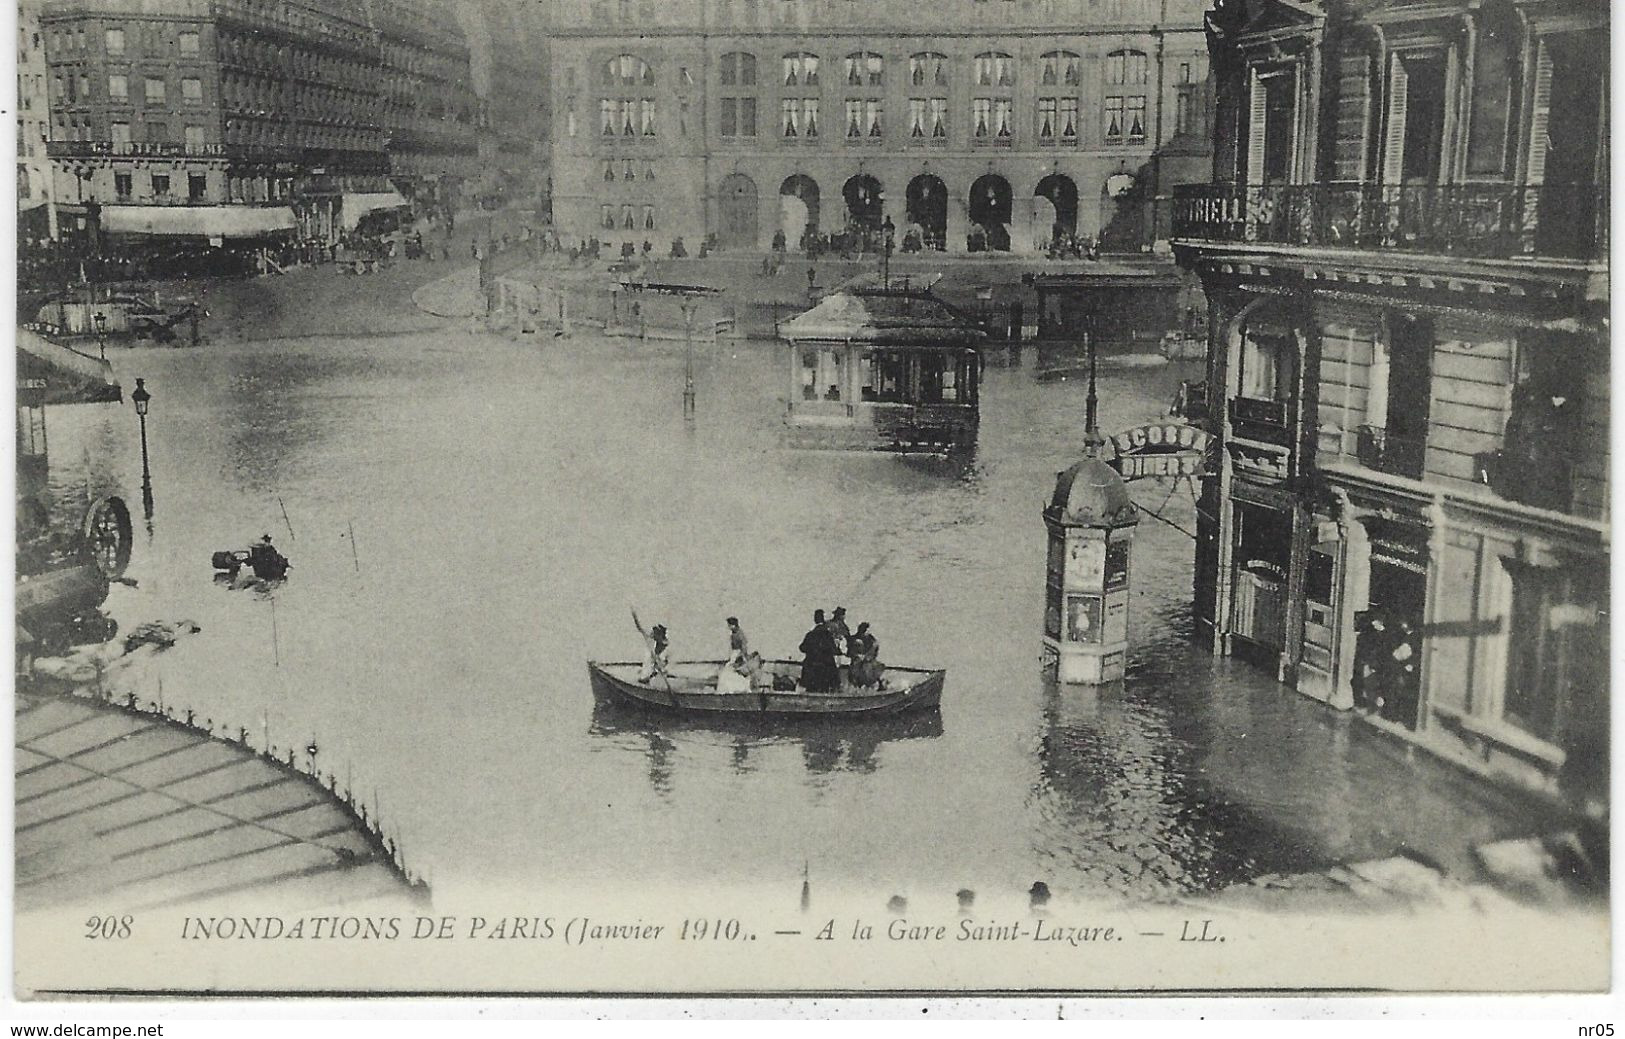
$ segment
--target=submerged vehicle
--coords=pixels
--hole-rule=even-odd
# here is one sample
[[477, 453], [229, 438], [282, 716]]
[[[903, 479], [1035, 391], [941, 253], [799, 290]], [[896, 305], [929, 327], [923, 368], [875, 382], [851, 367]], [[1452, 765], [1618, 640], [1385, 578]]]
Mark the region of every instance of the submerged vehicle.
[[230, 578], [236, 578], [243, 567], [248, 566], [259, 580], [282, 580], [291, 566], [291, 561], [272, 546], [270, 536], [266, 535], [258, 542], [242, 550], [224, 550], [213, 553], [212, 564], [215, 570], [223, 573]]

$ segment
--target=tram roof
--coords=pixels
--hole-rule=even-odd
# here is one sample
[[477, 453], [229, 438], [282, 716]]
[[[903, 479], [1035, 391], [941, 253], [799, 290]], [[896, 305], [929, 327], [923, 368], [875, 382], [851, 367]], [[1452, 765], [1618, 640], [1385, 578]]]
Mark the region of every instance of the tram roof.
[[854, 289], [834, 292], [809, 310], [779, 325], [779, 335], [787, 341], [850, 341], [928, 347], [971, 347], [985, 339], [986, 333], [976, 322], [948, 303], [928, 293]]

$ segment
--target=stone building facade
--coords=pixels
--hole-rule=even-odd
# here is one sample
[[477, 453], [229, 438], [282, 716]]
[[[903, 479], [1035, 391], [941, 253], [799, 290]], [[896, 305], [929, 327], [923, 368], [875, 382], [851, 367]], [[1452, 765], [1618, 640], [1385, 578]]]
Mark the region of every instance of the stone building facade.
[[1251, 657], [1287, 684], [1467, 765], [1595, 807], [1607, 799], [1609, 506], [1608, 501], [1607, 4], [1582, 0], [1422, 2], [1418, 0], [1221, 0], [1208, 20], [1217, 86], [1218, 150], [1213, 184], [1179, 189], [1174, 224], [1176, 256], [1200, 276], [1211, 307], [1207, 422], [1223, 446], [1201, 507], [1196, 608], [1218, 651]]
[[876, 231], [890, 219], [900, 244], [912, 231], [926, 249], [1032, 252], [1062, 234], [1094, 237], [1136, 251], [1156, 236], [1157, 200], [1172, 183], [1205, 179], [1210, 150], [1208, 77], [1201, 4], [1195, 0], [967, 0], [854, 3], [849, 0], [643, 0], [561, 0], [550, 8], [553, 211], [562, 234], [617, 243], [685, 239], [690, 249], [709, 234], [720, 248], [762, 249], [781, 231], [793, 249], [804, 232]]
[[50, 136], [49, 93], [44, 41], [39, 19], [40, 7], [38, 0], [24, 0], [18, 10], [17, 84], [17, 196], [20, 213], [38, 212], [35, 224], [21, 229], [22, 237], [36, 236], [43, 232], [48, 237], [54, 237], [55, 212], [51, 202], [53, 185], [47, 147]]
[[[57, 200], [78, 210], [96, 206], [111, 228], [215, 239], [253, 233], [291, 233], [305, 239], [332, 240], [357, 214], [342, 215], [346, 196], [353, 209], [394, 199], [428, 209], [458, 205], [463, 184], [481, 176], [481, 138], [489, 114], [517, 114], [512, 101], [494, 108], [474, 88], [470, 40], [448, 0], [46, 0], [39, 13], [50, 121], [51, 190]], [[507, 6], [497, 33], [534, 42], [538, 17], [528, 6]], [[503, 140], [541, 140], [538, 117], [530, 115], [523, 126], [494, 135]], [[505, 41], [506, 61], [492, 88], [523, 78]], [[540, 46], [533, 49], [529, 97], [542, 100]], [[477, 17], [489, 9], [471, 4]]]

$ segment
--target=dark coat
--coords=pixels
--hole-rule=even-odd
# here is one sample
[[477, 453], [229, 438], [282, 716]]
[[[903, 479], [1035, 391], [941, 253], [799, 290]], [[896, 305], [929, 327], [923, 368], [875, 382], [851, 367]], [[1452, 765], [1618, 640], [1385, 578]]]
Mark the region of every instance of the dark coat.
[[804, 636], [799, 648], [804, 656], [800, 684], [808, 691], [833, 691], [839, 687], [839, 672], [835, 661], [836, 649], [833, 637], [825, 625], [816, 625]]

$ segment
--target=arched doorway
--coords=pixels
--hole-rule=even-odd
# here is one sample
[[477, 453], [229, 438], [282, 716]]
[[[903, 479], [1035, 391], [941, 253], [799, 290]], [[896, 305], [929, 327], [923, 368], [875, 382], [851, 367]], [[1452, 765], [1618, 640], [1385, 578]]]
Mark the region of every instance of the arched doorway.
[[1078, 205], [1078, 191], [1075, 183], [1066, 175], [1054, 173], [1041, 180], [1035, 188], [1035, 199], [1047, 200], [1048, 206], [1035, 206], [1035, 214], [1042, 213], [1049, 218], [1049, 222], [1041, 224], [1036, 217], [1033, 229], [1036, 242], [1049, 242], [1052, 251], [1065, 249], [1077, 233]]
[[946, 247], [947, 211], [947, 190], [942, 180], [935, 175], [923, 174], [912, 179], [907, 187], [905, 216], [908, 225], [905, 229], [903, 239], [903, 251], [910, 251], [909, 233], [918, 231], [920, 248], [942, 252]]
[[883, 219], [884, 195], [881, 183], [869, 174], [858, 174], [849, 179], [844, 186], [843, 194], [847, 209], [848, 229], [866, 232], [878, 232], [881, 228]]
[[1132, 173], [1122, 171], [1107, 178], [1102, 186], [1101, 201], [1101, 227], [1099, 242], [1101, 251], [1139, 253], [1149, 241], [1145, 216], [1145, 194], [1138, 177]]
[[753, 180], [743, 173], [732, 173], [719, 183], [720, 219], [717, 244], [722, 248], [755, 248], [758, 243], [758, 190]]
[[987, 174], [975, 181], [971, 188], [968, 207], [971, 226], [967, 239], [967, 249], [972, 252], [987, 251], [1007, 252], [1011, 248], [1009, 227], [1012, 216], [1012, 190], [1008, 180], [996, 174]]
[[820, 194], [817, 182], [805, 174], [796, 174], [789, 177], [780, 185], [780, 226], [789, 249], [801, 249], [803, 235], [817, 232], [819, 228], [819, 208]]

